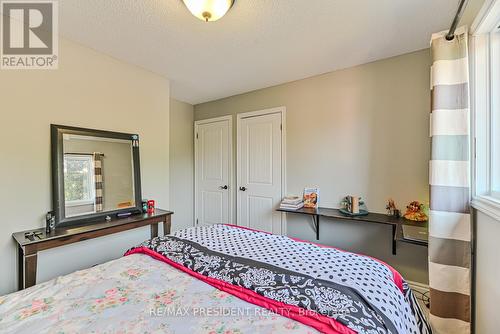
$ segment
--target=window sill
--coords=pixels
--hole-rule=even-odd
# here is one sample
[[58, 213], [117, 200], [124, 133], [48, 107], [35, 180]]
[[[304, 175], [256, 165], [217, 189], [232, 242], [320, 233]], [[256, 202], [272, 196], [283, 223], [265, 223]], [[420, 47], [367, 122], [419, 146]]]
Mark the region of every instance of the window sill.
[[65, 206], [70, 207], [84, 206], [89, 205], [94, 205], [94, 201], [80, 200], [82, 201], [69, 201], [65, 203]]
[[472, 200], [471, 204], [473, 208], [499, 221], [500, 221], [500, 201], [492, 197], [486, 196], [478, 196]]

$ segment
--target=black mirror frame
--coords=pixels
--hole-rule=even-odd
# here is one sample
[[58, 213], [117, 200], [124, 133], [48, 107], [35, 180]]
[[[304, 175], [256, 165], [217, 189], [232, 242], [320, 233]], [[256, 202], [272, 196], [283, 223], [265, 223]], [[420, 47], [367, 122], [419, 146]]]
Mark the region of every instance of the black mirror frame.
[[[82, 128], [51, 124], [51, 150], [52, 172], [52, 199], [55, 216], [56, 227], [65, 227], [75, 225], [86, 225], [104, 221], [107, 216], [111, 216], [123, 213], [138, 213], [142, 212], [142, 202], [141, 179], [140, 166], [139, 143], [139, 136], [135, 134], [122, 133], [107, 131]], [[135, 207], [115, 210], [99, 213], [95, 213], [73, 217], [65, 217], [64, 192], [64, 176], [62, 172], [64, 167], [63, 144], [63, 134], [72, 134], [88, 136], [108, 138], [130, 140], [132, 143], [132, 150], [134, 173], [134, 181]]]

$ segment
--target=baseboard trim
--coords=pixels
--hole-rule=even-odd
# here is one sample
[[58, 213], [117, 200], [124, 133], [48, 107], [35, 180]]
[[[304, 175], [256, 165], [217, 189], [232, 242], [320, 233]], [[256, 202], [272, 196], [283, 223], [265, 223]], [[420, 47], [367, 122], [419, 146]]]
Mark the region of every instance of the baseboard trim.
[[409, 284], [410, 288], [415, 289], [428, 291], [429, 289], [429, 285], [427, 284], [422, 283], [418, 282], [412, 281], [407, 280], [406, 282]]

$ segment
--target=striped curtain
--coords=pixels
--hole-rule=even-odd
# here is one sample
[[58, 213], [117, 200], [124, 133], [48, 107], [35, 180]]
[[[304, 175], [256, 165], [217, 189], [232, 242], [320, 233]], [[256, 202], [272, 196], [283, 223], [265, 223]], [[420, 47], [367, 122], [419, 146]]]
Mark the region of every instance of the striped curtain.
[[101, 153], [93, 153], [94, 163], [94, 167], [95, 189], [95, 212], [103, 212], [103, 172], [102, 174], [103, 168], [103, 159], [104, 155]]
[[431, 303], [430, 318], [434, 333], [451, 333], [455, 334], [470, 333], [471, 329], [471, 223], [469, 206], [470, 202], [469, 113], [469, 89], [467, 31], [465, 27], [457, 30], [455, 38], [451, 42], [445, 39], [445, 32], [432, 35], [431, 46], [432, 59], [431, 78], [432, 101], [431, 124], [432, 151], [430, 165], [430, 211], [429, 234], [429, 276]]

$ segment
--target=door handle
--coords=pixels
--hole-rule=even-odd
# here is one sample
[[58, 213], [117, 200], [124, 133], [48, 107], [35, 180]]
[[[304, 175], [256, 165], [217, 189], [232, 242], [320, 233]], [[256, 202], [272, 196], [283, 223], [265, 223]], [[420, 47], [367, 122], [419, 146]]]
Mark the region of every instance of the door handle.
[[243, 186], [238, 188], [240, 189], [238, 190], [242, 191], [246, 191], [247, 189], [247, 188]]
[[223, 185], [225, 186], [221, 186], [218, 188], [225, 190], [227, 190], [229, 188], [228, 185]]

